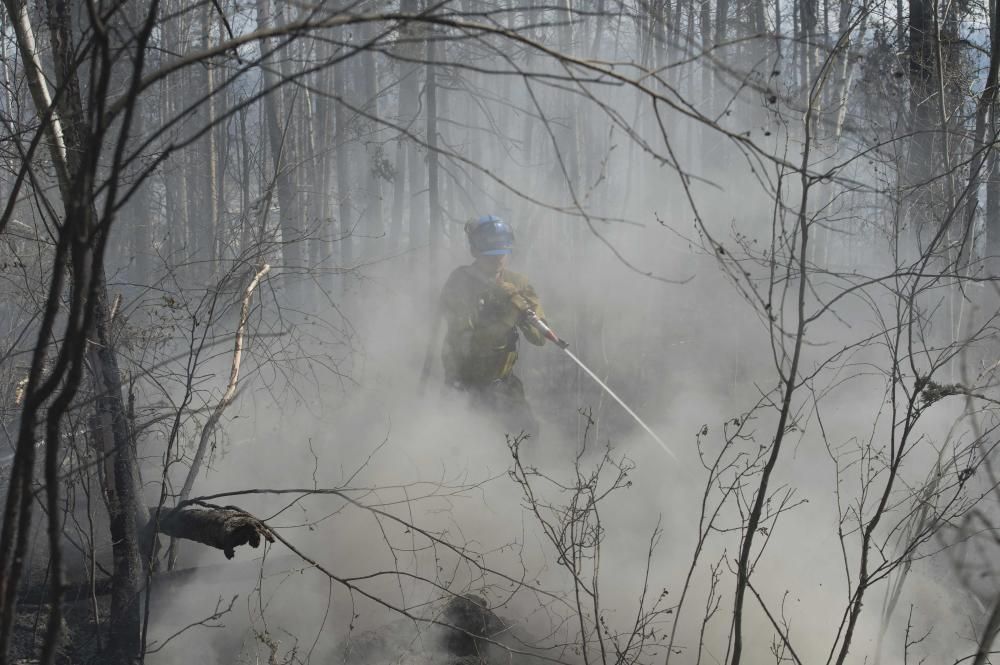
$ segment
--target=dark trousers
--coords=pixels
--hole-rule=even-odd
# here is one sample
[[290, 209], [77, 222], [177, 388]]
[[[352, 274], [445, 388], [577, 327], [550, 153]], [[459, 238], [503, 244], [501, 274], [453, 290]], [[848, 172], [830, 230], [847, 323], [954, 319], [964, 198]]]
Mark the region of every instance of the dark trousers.
[[522, 383], [516, 375], [511, 374], [506, 377], [481, 386], [466, 386], [466, 390], [470, 393], [474, 405], [490, 414], [503, 429], [505, 433], [513, 437], [523, 433], [531, 438], [537, 438], [539, 431], [539, 424], [527, 401]]

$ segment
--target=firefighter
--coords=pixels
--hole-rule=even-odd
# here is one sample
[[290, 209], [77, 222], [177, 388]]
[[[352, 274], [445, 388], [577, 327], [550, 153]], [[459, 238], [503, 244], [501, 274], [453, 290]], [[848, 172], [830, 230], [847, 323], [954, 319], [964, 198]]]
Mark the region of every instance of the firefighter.
[[519, 337], [523, 335], [532, 344], [542, 346], [546, 340], [544, 334], [529, 322], [531, 316], [544, 317], [535, 291], [525, 277], [506, 268], [514, 243], [514, 234], [510, 225], [499, 217], [487, 215], [468, 222], [464, 228], [474, 260], [472, 264], [458, 267], [451, 273], [442, 290], [441, 303], [447, 328], [442, 354], [446, 382], [449, 386], [468, 393], [476, 403], [495, 415], [508, 434], [537, 436], [538, 424], [526, 399], [521, 381], [513, 372], [517, 357]]

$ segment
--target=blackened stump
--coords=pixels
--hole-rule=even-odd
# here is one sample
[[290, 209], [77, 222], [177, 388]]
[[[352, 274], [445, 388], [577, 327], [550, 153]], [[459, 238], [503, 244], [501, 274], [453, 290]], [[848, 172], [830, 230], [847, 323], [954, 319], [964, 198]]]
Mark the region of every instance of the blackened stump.
[[450, 600], [444, 611], [442, 619], [451, 627], [447, 628], [443, 640], [444, 651], [456, 658], [465, 658], [474, 657], [484, 661], [488, 645], [504, 630], [504, 624], [489, 608], [485, 599], [475, 594], [466, 594], [461, 596], [457, 596]]

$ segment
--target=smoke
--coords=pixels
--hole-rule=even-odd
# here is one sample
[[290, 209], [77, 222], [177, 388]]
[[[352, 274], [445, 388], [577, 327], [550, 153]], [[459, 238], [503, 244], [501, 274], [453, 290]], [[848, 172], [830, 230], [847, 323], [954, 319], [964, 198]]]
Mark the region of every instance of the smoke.
[[[856, 282], [829, 273], [895, 267], [889, 246], [869, 241], [863, 266], [853, 239], [873, 201], [849, 199], [842, 188], [818, 188], [800, 211], [801, 184], [792, 168], [802, 151], [802, 130], [762, 99], [760, 79], [771, 85], [764, 63], [751, 77], [758, 86], [702, 103], [736, 139], [749, 134], [756, 144], [728, 140], [680, 110], [654, 108], [636, 91], [603, 82], [584, 95], [534, 82], [508, 85], [503, 98], [482, 96], [483, 118], [455, 90], [442, 90], [441, 106], [474, 125], [444, 125], [441, 142], [477, 163], [443, 159], [449, 199], [441, 246], [435, 253], [413, 231], [407, 251], [359, 227], [348, 272], [315, 276], [327, 292], [298, 309], [287, 301], [293, 265], [259, 294], [240, 396], [227, 413], [210, 464], [196, 483], [195, 495], [239, 493], [219, 499], [263, 518], [305, 558], [277, 542], [261, 551], [242, 549], [229, 564], [218, 551], [181, 543], [181, 567], [205, 569], [151, 593], [150, 640], [156, 651], [148, 662], [382, 662], [441, 658], [442, 608], [450, 594], [480, 593], [512, 627], [502, 641], [517, 652], [582, 663], [581, 647], [619, 663], [613, 644], [629, 650], [623, 661], [663, 662], [672, 633], [675, 662], [724, 661], [730, 646], [736, 559], [767, 451], [774, 441], [797, 319], [798, 212], [820, 221], [849, 219], [834, 230], [817, 223], [807, 259], [819, 274], [805, 296], [810, 310], [838, 298], [829, 312], [808, 324], [800, 372], [812, 380], [796, 387], [753, 556], [752, 591], [745, 600], [746, 663], [758, 664], [789, 656], [783, 634], [804, 663], [829, 657], [857, 582], [859, 537], [874, 508], [898, 416], [886, 387], [895, 379], [890, 341], [901, 296], [879, 284], [839, 300]], [[443, 387], [435, 325], [439, 289], [450, 270], [469, 260], [460, 222], [472, 214], [500, 213], [514, 225], [519, 239], [511, 267], [533, 282], [554, 330], [672, 447], [673, 460], [581, 371], [553, 348], [521, 345], [517, 370], [543, 430], [511, 452], [509, 435], [461, 394]], [[893, 574], [872, 581], [847, 663], [899, 660], [908, 643], [927, 657], [951, 656], [963, 645], [962, 612], [969, 611], [947, 571], [920, 558], [941, 545], [930, 539], [920, 548], [883, 639], [880, 613]], [[926, 443], [909, 456], [878, 544], [867, 552], [871, 571], [897, 556], [898, 539], [941, 450], [955, 450], [969, 435], [951, 430], [960, 409], [947, 404], [922, 420], [909, 437]], [[229, 352], [222, 350], [199, 366], [197, 400], [211, 407], [214, 385], [228, 376]], [[581, 488], [595, 489], [602, 500], [586, 531], [575, 531]], [[504, 131], [484, 132], [488, 117], [509, 101], [519, 110]], [[694, 99], [703, 65], [678, 68], [679, 88]], [[164, 442], [151, 434], [143, 452], [157, 469]], [[874, 170], [861, 165], [846, 174], [876, 188]], [[410, 184], [408, 204], [426, 209], [427, 194]], [[828, 144], [810, 166], [831, 164], [839, 152]], [[534, 495], [510, 473], [519, 461]], [[428, 354], [435, 368], [425, 386], [419, 379]], [[944, 604], [957, 607], [951, 624], [941, 619]], [[622, 468], [621, 486], [604, 496]], [[933, 637], [914, 643], [934, 624]], [[532, 71], [552, 74], [550, 62]], [[581, 646], [581, 614], [588, 642]]]
[[[971, 651], [985, 606], [993, 557], [962, 530], [991, 532], [988, 482], [978, 477], [997, 423], [978, 391], [992, 388], [992, 321], [955, 275], [937, 275], [939, 256], [916, 261], [945, 220], [935, 218], [964, 166], [943, 178], [882, 144], [907, 122], [886, 108], [904, 103], [895, 83], [852, 86], [856, 53], [899, 66], [861, 33], [817, 69], [820, 42], [791, 44], [791, 56], [749, 35], [768, 31], [765, 8], [741, 25], [688, 3], [675, 3], [674, 24], [646, 8], [599, 15], [533, 4], [466, 16], [498, 30], [451, 24], [475, 2], [439, 6], [441, 22], [326, 24], [214, 54], [195, 75], [165, 77], [140, 105], [130, 173], [110, 174], [124, 184], [145, 161], [160, 167], [129, 203], [109, 201], [129, 235], [109, 250], [110, 291], [126, 300], [111, 326], [138, 429], [146, 502], [153, 506], [183, 483], [192, 449], [230, 374], [232, 334], [247, 268], [267, 260], [273, 272], [255, 294], [237, 400], [227, 409], [193, 493], [265, 519], [279, 539], [225, 561], [220, 551], [180, 542], [180, 573], [159, 571], [148, 593], [150, 664], [444, 661], [448, 600], [466, 593], [481, 596], [505, 623], [493, 660], [577, 663], [725, 662], [732, 649], [741, 560], [751, 581], [741, 608], [744, 663], [805, 662], [956, 661]], [[551, 346], [521, 345], [516, 369], [542, 430], [526, 441], [441, 379], [439, 292], [450, 270], [470, 261], [461, 222], [482, 214], [501, 214], [518, 232], [511, 267], [532, 281], [553, 329], [677, 453], [674, 460], [581, 370]], [[3, 250], [2, 318], [11, 345], [0, 368], [5, 386], [23, 386], [26, 354], [50, 273], [51, 210], [23, 193], [26, 224]], [[99, 491], [88, 402], [65, 422], [71, 467], [89, 483], [67, 492], [67, 530], [110, 567]], [[225, 37], [207, 13], [194, 24], [185, 5], [154, 30], [166, 66]], [[261, 5], [222, 27], [240, 35], [297, 17], [321, 21], [327, 8], [288, 6], [270, 25]], [[267, 106], [235, 108], [282, 75], [287, 79]], [[111, 89], [122, 89], [132, 58], [118, 55]], [[85, 554], [66, 567], [75, 578], [96, 574]], [[182, 101], [192, 86], [205, 88], [200, 108]], [[960, 254], [967, 239], [947, 237], [943, 254]], [[74, 44], [73, 53], [107, 51]]]
[[[268, 548], [263, 576], [251, 565], [241, 580], [217, 583], [207, 574], [154, 597], [151, 639], [161, 640], [238, 595], [232, 611], [216, 621], [226, 627], [192, 629], [150, 662], [183, 662], [192, 655], [214, 653], [217, 663], [261, 659], [311, 656], [317, 662], [366, 653], [366, 662], [436, 653], [441, 628], [433, 626], [448, 593], [481, 592], [511, 626], [516, 640], [569, 660], [579, 657], [564, 645], [577, 639], [572, 579], [508, 471], [513, 463], [504, 431], [441, 383], [437, 344], [428, 339], [435, 311], [435, 282], [400, 261], [363, 270], [352, 309], [346, 312], [356, 353], [346, 377], [313, 365], [290, 381], [257, 379], [232, 409], [214, 466], [197, 485], [195, 494], [266, 488], [356, 487], [353, 497], [459, 547], [473, 562], [399, 524], [330, 496], [241, 496], [224, 499], [265, 518], [307, 556], [342, 579], [365, 578], [357, 586], [420, 619], [411, 622], [358, 592], [351, 593], [304, 560], [288, 560], [281, 544]], [[679, 599], [699, 535], [700, 504], [709, 475], [702, 462], [719, 452], [728, 420], [741, 419], [762, 392], [777, 400], [765, 330], [722, 280], [713, 261], [679, 249], [647, 251], [641, 238], [668, 230], [654, 227], [616, 232], [615, 241], [645, 262], [695, 277], [685, 285], [661, 284], [634, 274], [590, 238], [581, 262], [549, 263], [538, 244], [512, 266], [530, 277], [556, 330], [647, 420], [679, 456], [675, 462], [552, 347], [523, 347], [517, 368], [544, 429], [519, 448], [523, 463], [567, 486], [574, 483], [577, 455], [583, 474], [599, 462], [607, 444], [614, 459], [630, 459], [629, 483], [601, 503], [600, 602], [612, 632], [632, 630], [642, 594], [670, 609]], [[822, 415], [797, 411], [789, 453], [777, 471], [774, 509], [787, 491], [790, 509], [766, 534], [766, 548], [754, 570], [754, 585], [805, 661], [826, 657], [846, 592], [844, 563], [838, 533], [835, 468], [824, 439], [840, 447], [869, 434], [879, 417], [878, 380], [856, 382], [824, 397]], [[701, 648], [705, 658], [724, 659], [727, 641], [735, 547], [752, 485], [747, 482], [723, 509], [690, 583], [674, 649], [685, 663]], [[917, 565], [912, 575], [920, 580], [899, 606], [914, 605], [914, 633], [931, 622], [942, 588]], [[768, 659], [776, 631], [753, 597], [748, 599], [748, 650], [754, 663]], [[753, 412], [752, 439], [733, 442], [733, 456], [750, 456], [768, 443], [775, 421], [773, 408]], [[853, 651], [859, 662], [873, 653], [879, 627], [876, 609], [865, 615]], [[184, 543], [183, 566], [219, 564], [222, 554]], [[647, 627], [662, 645], [673, 624], [674, 614], [662, 614]], [[537, 477], [542, 506], [568, 499]], [[436, 369], [422, 390], [418, 378], [430, 344]], [[447, 266], [467, 261], [457, 240]], [[928, 435], [944, 440], [948, 419], [943, 418]], [[243, 549], [232, 565], [260, 558], [260, 553]], [[663, 647], [649, 647], [643, 658], [664, 657]], [[899, 653], [898, 639], [885, 647], [884, 658]], [[267, 340], [250, 341], [255, 358]], [[711, 566], [717, 566], [718, 584], [712, 592]], [[657, 545], [649, 556], [649, 542], [658, 527]], [[718, 500], [717, 481], [708, 506]]]

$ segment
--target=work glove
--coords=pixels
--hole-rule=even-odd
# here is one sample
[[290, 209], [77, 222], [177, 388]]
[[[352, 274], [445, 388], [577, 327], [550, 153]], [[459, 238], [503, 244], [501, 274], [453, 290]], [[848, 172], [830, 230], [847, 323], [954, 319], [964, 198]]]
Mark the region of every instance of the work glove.
[[507, 281], [501, 281], [497, 283], [497, 288], [504, 293], [506, 297], [514, 297], [515, 295], [519, 294], [520, 290], [514, 283]]
[[513, 305], [517, 311], [517, 316], [513, 318], [512, 323], [518, 322], [524, 318], [524, 314], [529, 310], [534, 310], [537, 306], [537, 300], [530, 291], [526, 292], [512, 282], [506, 281], [497, 283], [498, 292], [502, 292], [504, 298], [508, 299]]

